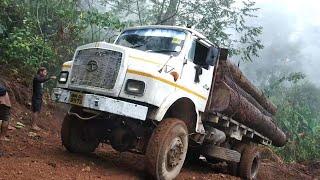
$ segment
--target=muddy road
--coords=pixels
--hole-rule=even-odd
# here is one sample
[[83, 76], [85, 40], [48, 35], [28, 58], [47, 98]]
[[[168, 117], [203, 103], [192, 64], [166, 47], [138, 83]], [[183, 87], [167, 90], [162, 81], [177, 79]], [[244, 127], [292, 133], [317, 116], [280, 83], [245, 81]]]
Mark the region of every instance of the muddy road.
[[[29, 124], [31, 115], [29, 110], [26, 107], [14, 102], [12, 113], [10, 136], [10, 142], [0, 142], [0, 179], [25, 179], [93, 179], [151, 179], [144, 172], [144, 156], [130, 153], [121, 153], [114, 151], [109, 145], [100, 145], [98, 149], [93, 153], [88, 155], [72, 154], [68, 152], [61, 144], [60, 137], [60, 127], [64, 114], [64, 107], [56, 107], [49, 103], [45, 106], [40, 126], [43, 130], [39, 132], [31, 132]], [[308, 165], [294, 164], [288, 165], [280, 162], [264, 161], [259, 175], [259, 179], [316, 179], [317, 169], [320, 169], [320, 165], [310, 169]], [[226, 174], [226, 167], [222, 165], [209, 165], [203, 162], [195, 164], [186, 164], [177, 179], [240, 179]], [[23, 123], [24, 127], [17, 126], [17, 122]]]

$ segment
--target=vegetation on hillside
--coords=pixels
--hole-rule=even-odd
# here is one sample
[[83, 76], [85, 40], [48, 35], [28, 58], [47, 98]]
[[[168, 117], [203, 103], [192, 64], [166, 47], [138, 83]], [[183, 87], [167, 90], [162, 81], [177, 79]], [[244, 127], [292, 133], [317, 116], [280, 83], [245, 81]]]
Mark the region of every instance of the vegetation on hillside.
[[[320, 87], [309, 81], [309, 77], [303, 73], [302, 64], [306, 62], [308, 58], [302, 51], [301, 42], [291, 42], [290, 35], [286, 29], [279, 25], [279, 21], [274, 21], [269, 25], [270, 21], [266, 20], [264, 28], [267, 29], [262, 40], [265, 44], [264, 50], [260, 52], [260, 57], [251, 63], [246, 63], [244, 70], [249, 77], [258, 86], [264, 91], [265, 95], [269, 97], [278, 107], [278, 111], [275, 118], [280, 127], [288, 134], [288, 142], [285, 147], [275, 149], [286, 161], [302, 161], [307, 160], [320, 159], [320, 130], [320, 111], [318, 110], [320, 106]], [[277, 31], [277, 36], [273, 33]]]
[[70, 0], [48, 0], [44, 1], [38, 0], [34, 1], [16, 0], [4, 0], [0, 2], [0, 50], [1, 48], [0, 60], [1, 64], [9, 65], [13, 71], [23, 74], [33, 74], [38, 66], [46, 66], [52, 72], [58, 72], [61, 64], [65, 61], [70, 60], [76, 47], [82, 44], [108, 38], [110, 37], [101, 37], [102, 31], [110, 31], [119, 29], [124, 26], [115, 16], [107, 12], [103, 13], [99, 13], [97, 9], [88, 9], [81, 8], [81, 2]]
[[271, 97], [278, 107], [278, 112], [276, 116], [277, 121], [279, 124], [287, 133], [289, 140], [285, 147], [276, 150], [288, 161], [300, 161], [320, 159], [320, 113], [319, 109], [320, 105], [320, 89], [314, 85], [307, 81], [303, 80], [296, 82], [293, 80], [292, 84], [288, 85], [280, 84], [271, 89]]

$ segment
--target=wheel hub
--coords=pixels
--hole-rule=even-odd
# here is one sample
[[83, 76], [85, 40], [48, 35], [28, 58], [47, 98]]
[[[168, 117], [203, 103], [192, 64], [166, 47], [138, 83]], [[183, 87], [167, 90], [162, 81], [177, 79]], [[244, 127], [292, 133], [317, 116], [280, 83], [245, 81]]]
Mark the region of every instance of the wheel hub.
[[172, 144], [168, 152], [167, 157], [167, 164], [170, 168], [174, 168], [175, 167], [179, 164], [182, 159], [182, 156], [184, 152], [183, 149], [184, 146], [181, 139], [179, 138], [175, 138], [172, 142]]
[[259, 159], [258, 158], [254, 158], [253, 163], [252, 161], [251, 173], [251, 177], [254, 178], [256, 177], [258, 172], [259, 166], [259, 161], [258, 163]]

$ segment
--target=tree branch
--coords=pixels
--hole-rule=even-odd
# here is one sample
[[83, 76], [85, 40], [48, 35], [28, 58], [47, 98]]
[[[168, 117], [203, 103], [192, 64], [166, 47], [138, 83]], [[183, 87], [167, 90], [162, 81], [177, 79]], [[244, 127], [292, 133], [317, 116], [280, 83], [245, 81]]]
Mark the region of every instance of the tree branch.
[[156, 24], [158, 24], [158, 22], [160, 22], [162, 17], [164, 5], [165, 5], [166, 0], [163, 0], [161, 6], [160, 11], [158, 15]]
[[122, 8], [125, 6], [121, 7], [120, 7], [111, 3], [107, 1], [105, 1], [105, 3], [115, 8], [125, 10], [131, 13], [138, 15], [138, 13], [133, 11], [129, 8]]
[[141, 12], [140, 11], [139, 4], [139, 0], [137, 0], [136, 3], [138, 12], [138, 16], [140, 25], [142, 25]]
[[159, 22], [155, 23], [157, 24], [161, 24], [176, 16], [178, 13], [179, 8], [180, 4], [181, 1], [179, 0], [176, 8], [174, 13], [173, 14], [169, 16], [164, 19], [163, 19]]

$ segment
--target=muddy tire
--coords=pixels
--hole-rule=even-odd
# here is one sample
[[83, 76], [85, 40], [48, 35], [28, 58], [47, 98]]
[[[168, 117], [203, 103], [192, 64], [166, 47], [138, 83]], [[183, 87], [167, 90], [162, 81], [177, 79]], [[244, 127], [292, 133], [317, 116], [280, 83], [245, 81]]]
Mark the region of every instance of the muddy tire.
[[240, 176], [245, 179], [250, 180], [258, 179], [257, 178], [258, 173], [260, 166], [261, 160], [260, 153], [255, 147], [251, 146], [246, 146], [243, 151], [241, 159], [239, 168]]
[[[231, 175], [236, 176], [240, 176], [239, 167], [240, 169], [239, 165], [240, 167], [240, 162], [238, 163], [234, 162], [230, 162], [229, 164], [228, 162], [228, 168]], [[233, 150], [235, 150], [239, 152], [241, 154], [243, 154], [244, 150], [246, 146], [246, 144], [243, 144], [242, 143], [235, 145], [233, 148]]]
[[62, 144], [69, 152], [76, 153], [88, 153], [92, 152], [98, 147], [99, 143], [98, 139], [88, 133], [88, 124], [89, 122], [74, 118], [73, 116], [67, 115], [66, 115], [62, 124], [61, 132], [61, 136]]
[[162, 121], [155, 129], [150, 139], [147, 147], [146, 156], [146, 169], [151, 176], [158, 180], [171, 180], [175, 178], [179, 173], [183, 165], [184, 161], [186, 157], [188, 146], [188, 132], [187, 127], [184, 122], [178, 119], [172, 118], [167, 118]]

